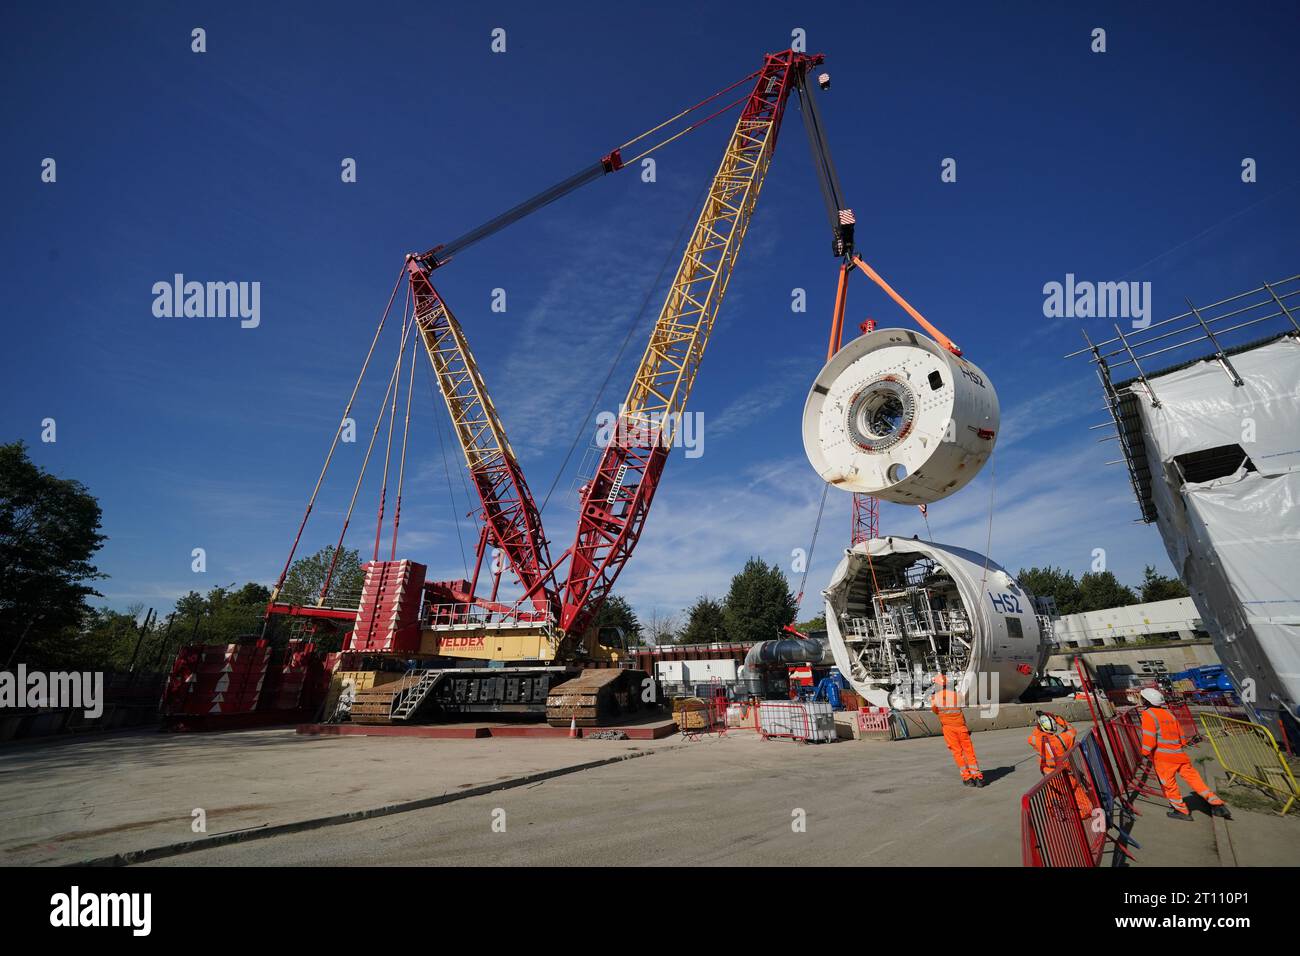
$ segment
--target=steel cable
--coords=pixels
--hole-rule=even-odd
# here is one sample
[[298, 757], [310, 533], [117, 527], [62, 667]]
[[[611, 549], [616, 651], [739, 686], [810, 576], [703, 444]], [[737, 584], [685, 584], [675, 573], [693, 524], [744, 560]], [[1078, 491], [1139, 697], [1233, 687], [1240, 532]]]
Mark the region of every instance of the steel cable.
[[646, 310], [659, 287], [672, 261], [678, 258], [677, 252], [688, 230], [698, 218], [697, 211], [711, 183], [711, 177], [688, 208], [688, 215], [668, 251], [653, 282], [648, 288], [639, 309], [628, 326], [623, 339], [596, 394], [586, 414], [579, 424], [573, 440], [543, 500], [539, 513], [544, 512], [579, 443], [586, 432], [593, 413], [599, 404], [634, 334], [640, 326]]
[[381, 317], [351, 395], [346, 405], [316, 484], [310, 497], [302, 520], [283, 569], [272, 592], [273, 599], [283, 585], [302, 535], [316, 500], [344, 427], [365, 375], [395, 298], [396, 292], [406, 270], [404, 263], [395, 282], [387, 304]]
[[444, 469], [448, 490], [448, 500], [451, 505], [457, 533], [458, 543], [460, 548], [465, 578], [469, 578], [468, 564], [464, 544], [463, 535], [459, 519], [446, 453], [441, 418], [437, 410], [439, 402], [438, 394], [434, 389], [431, 369], [426, 368], [426, 375], [429, 385], [435, 411], [433, 416], [438, 440], [438, 445]]

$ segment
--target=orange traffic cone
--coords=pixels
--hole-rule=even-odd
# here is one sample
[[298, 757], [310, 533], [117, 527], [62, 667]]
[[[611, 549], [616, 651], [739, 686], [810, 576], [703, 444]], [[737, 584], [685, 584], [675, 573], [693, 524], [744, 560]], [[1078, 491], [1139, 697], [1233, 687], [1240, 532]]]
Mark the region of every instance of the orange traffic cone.
[[571, 738], [577, 738], [578, 734], [576, 726], [576, 715], [571, 718], [571, 723], [568, 736]]

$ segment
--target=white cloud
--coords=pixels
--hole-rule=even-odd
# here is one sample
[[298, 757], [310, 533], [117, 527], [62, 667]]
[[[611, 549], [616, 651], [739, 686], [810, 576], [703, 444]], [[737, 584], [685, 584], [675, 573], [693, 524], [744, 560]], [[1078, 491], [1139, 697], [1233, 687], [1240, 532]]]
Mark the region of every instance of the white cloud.
[[[1082, 378], [1068, 380], [1051, 388], [1037, 392], [1004, 410], [1002, 414], [998, 444], [1001, 449], [1085, 416], [1089, 416], [1088, 424], [1104, 421], [1106, 417], [1099, 386]], [[1099, 438], [1108, 432], [1098, 430], [1089, 434]]]
[[705, 422], [705, 439], [719, 438], [748, 429], [761, 433], [770, 428], [770, 418], [767, 413], [789, 407], [808, 390], [808, 363], [801, 357], [791, 357], [768, 363], [759, 379], [762, 383], [738, 396], [719, 412], [708, 417]]

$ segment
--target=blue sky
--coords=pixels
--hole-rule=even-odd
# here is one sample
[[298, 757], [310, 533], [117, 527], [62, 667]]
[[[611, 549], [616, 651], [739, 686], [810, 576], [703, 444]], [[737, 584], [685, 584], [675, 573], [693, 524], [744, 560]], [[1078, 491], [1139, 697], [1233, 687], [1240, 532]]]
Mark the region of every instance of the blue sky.
[[[929, 509], [934, 538], [984, 551], [1010, 568], [1049, 563], [1086, 572], [1096, 547], [1130, 584], [1148, 562], [1170, 570], [1156, 529], [1142, 525], [1113, 443], [1096, 444], [1102, 399], [1089, 364], [1061, 357], [1081, 344], [1080, 321], [1104, 336], [1108, 321], [1044, 318], [1043, 284], [1064, 279], [1151, 281], [1155, 319], [1212, 300], [1297, 272], [1300, 130], [1294, 121], [1296, 6], [1284, 4], [825, 4], [587, 4], [561, 16], [551, 4], [342, 4], [21, 4], [0, 14], [6, 148], [0, 152], [6, 308], [0, 438], [26, 440], [41, 466], [86, 483], [104, 505], [106, 604], [162, 607], [186, 590], [275, 578], [403, 255], [450, 239], [756, 67], [801, 27], [834, 78], [821, 107], [865, 257], [990, 375], [1002, 400], [1003, 428], [993, 465], [961, 493]], [[803, 457], [798, 420], [807, 388], [822, 364], [836, 266], [804, 134], [792, 109], [690, 406], [705, 415], [703, 456], [672, 455], [642, 543], [617, 586], [643, 614], [678, 611], [701, 593], [719, 594], [751, 553], [782, 564], [809, 542], [822, 486]], [[658, 154], [657, 182], [644, 184], [633, 171], [606, 178], [474, 248], [438, 274], [439, 288], [461, 318], [536, 495], [545, 494], [622, 337], [718, 158], [730, 124], [715, 123]], [[427, 377], [418, 372], [400, 553], [456, 577], [473, 540], [460, 476], [444, 474]], [[247, 330], [231, 319], [154, 317], [152, 286], [180, 272], [190, 279], [261, 282], [261, 325]], [[301, 552], [333, 542], [365, 442], [340, 451]], [[808, 615], [848, 535], [849, 496], [832, 490], [809, 580]], [[574, 459], [544, 517], [556, 554], [572, 540]], [[849, 329], [869, 315], [885, 326], [908, 320], [861, 277], [850, 292]], [[643, 323], [599, 408], [616, 409], [649, 328]], [[883, 505], [885, 533], [926, 533], [916, 509]], [[367, 548], [377, 490], [366, 487], [348, 543]], [[384, 384], [372, 375], [357, 417], [367, 431]], [[808, 313], [790, 312], [792, 288], [807, 289]], [[190, 30], [207, 30], [207, 53], [191, 53]], [[340, 181], [342, 158], [357, 159], [357, 183]], [[1107, 29], [1107, 52], [1090, 52], [1092, 28]], [[1242, 158], [1257, 160], [1258, 182], [1241, 182]], [[488, 310], [493, 288], [507, 290], [507, 312]], [[191, 572], [192, 548], [206, 548], [207, 573]], [[943, 158], [957, 159], [957, 182], [940, 182]], [[506, 29], [507, 53], [490, 51], [493, 28]], [[57, 442], [41, 443], [42, 419], [56, 419]], [[57, 182], [41, 182], [43, 158], [57, 160]]]

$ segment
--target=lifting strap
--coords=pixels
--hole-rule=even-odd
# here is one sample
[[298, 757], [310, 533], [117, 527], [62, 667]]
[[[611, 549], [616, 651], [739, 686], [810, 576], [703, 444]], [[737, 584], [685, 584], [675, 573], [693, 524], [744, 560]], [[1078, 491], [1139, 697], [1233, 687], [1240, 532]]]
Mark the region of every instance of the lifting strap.
[[902, 308], [943, 347], [959, 357], [963, 354], [960, 348], [925, 318], [898, 293], [869, 265], [859, 256], [855, 254], [852, 260], [854, 265], [860, 269]]

